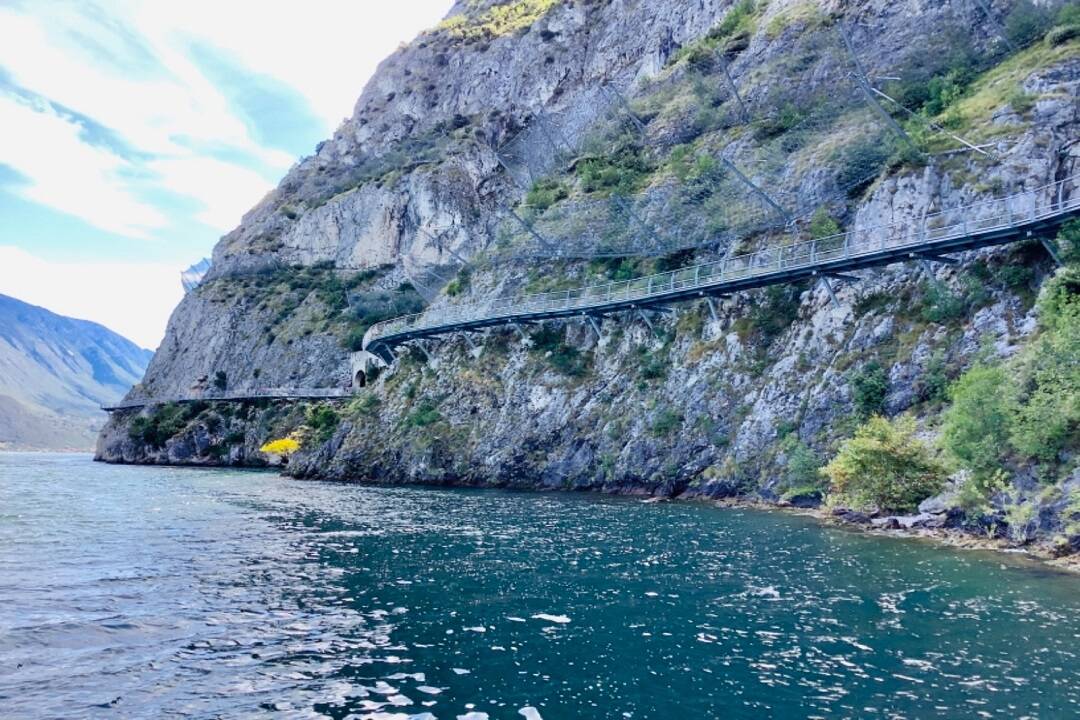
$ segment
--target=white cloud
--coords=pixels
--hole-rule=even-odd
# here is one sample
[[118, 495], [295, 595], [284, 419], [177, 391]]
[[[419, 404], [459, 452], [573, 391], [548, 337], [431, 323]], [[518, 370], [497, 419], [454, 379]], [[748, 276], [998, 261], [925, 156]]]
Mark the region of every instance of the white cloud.
[[95, 321], [149, 349], [156, 349], [163, 336], [168, 316], [183, 296], [178, 270], [170, 265], [153, 263], [64, 263], [47, 261], [16, 247], [0, 245], [0, 292], [63, 315]]
[[26, 198], [52, 207], [80, 218], [103, 230], [134, 237], [146, 237], [149, 231], [167, 223], [164, 215], [153, 207], [135, 198], [130, 179], [124, 175], [134, 170], [131, 164], [106, 149], [89, 145], [80, 139], [81, 126], [58, 115], [47, 107], [35, 107], [9, 96], [0, 97], [0, 161], [27, 178], [27, 184], [15, 186], [17, 192]]
[[256, 204], [273, 187], [262, 176], [250, 170], [214, 159], [202, 157], [183, 157], [158, 160], [148, 163], [148, 169], [156, 175], [158, 183], [167, 189], [182, 195], [198, 198], [204, 208], [196, 214], [196, 219], [214, 228], [232, 228], [238, 224], [243, 213]]

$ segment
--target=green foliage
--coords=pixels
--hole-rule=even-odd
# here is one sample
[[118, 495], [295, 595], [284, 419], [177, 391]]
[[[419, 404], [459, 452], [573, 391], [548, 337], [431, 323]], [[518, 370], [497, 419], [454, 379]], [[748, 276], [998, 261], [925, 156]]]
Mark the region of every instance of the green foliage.
[[1069, 267], [1062, 270], [1045, 285], [1038, 302], [1039, 321], [1043, 331], [1018, 357], [1015, 363], [1017, 396], [1011, 436], [1012, 445], [1020, 455], [1048, 463], [1054, 463], [1062, 450], [1080, 441], [1080, 319], [1080, 269]]
[[532, 352], [544, 355], [555, 369], [562, 374], [572, 378], [580, 378], [588, 373], [588, 361], [577, 348], [564, 342], [565, 329], [544, 325], [531, 335], [532, 347]]
[[499, 37], [522, 31], [544, 16], [562, 0], [514, 0], [500, 4], [495, 4], [477, 15], [464, 13], [448, 18], [438, 25], [437, 29], [447, 33], [452, 37], [469, 42]]
[[736, 329], [742, 339], [747, 339], [751, 336], [756, 336], [759, 344], [764, 347], [768, 345], [788, 328], [797, 319], [803, 285], [799, 284], [770, 285], [759, 293], [759, 301], [754, 303], [749, 313], [736, 322]]
[[463, 268], [446, 287], [446, 294], [451, 297], [456, 297], [464, 294], [471, 288], [471, 271], [467, 268]]
[[973, 276], [964, 276], [961, 289], [954, 291], [936, 282], [927, 282], [923, 287], [920, 315], [924, 321], [939, 324], [947, 324], [961, 319], [970, 314], [972, 310], [984, 304], [989, 298], [989, 294], [984, 284]]
[[575, 169], [582, 191], [586, 193], [615, 193], [623, 195], [633, 194], [642, 189], [655, 168], [637, 141], [623, 140], [609, 155], [585, 158], [576, 163]]
[[313, 430], [319, 442], [324, 443], [331, 439], [340, 421], [340, 417], [335, 409], [328, 405], [318, 405], [308, 409], [304, 423]]
[[779, 486], [783, 499], [789, 499], [797, 495], [807, 495], [817, 493], [824, 494], [827, 484], [821, 473], [822, 462], [815, 451], [793, 434], [789, 434], [780, 444], [785, 456], [785, 470]]
[[404, 284], [393, 290], [370, 291], [353, 295], [348, 331], [342, 341], [344, 346], [354, 352], [362, 349], [362, 342], [365, 332], [371, 325], [397, 316], [421, 312], [425, 305], [423, 299], [411, 285]]
[[133, 420], [129, 429], [129, 437], [136, 442], [140, 442], [153, 448], [163, 448], [167, 441], [184, 431], [192, 420], [196, 418], [206, 407], [205, 403], [168, 403], [156, 407], [147, 415], [139, 415]]
[[870, 361], [864, 365], [849, 378], [855, 410], [860, 419], [866, 419], [874, 415], [879, 415], [884, 412], [885, 400], [889, 390], [889, 383], [888, 376], [884, 368], [877, 361]]
[[1057, 236], [1057, 243], [1060, 255], [1063, 261], [1070, 264], [1080, 264], [1080, 219], [1074, 219], [1062, 226]]
[[543, 211], [569, 196], [569, 192], [563, 183], [555, 179], [548, 178], [539, 180], [535, 183], [526, 195], [525, 202], [536, 210]]
[[419, 428], [427, 427], [436, 423], [442, 420], [442, 416], [438, 409], [437, 404], [431, 400], [425, 399], [420, 402], [417, 406], [406, 418], [405, 422], [408, 427]]
[[814, 214], [809, 225], [809, 230], [811, 238], [816, 240], [839, 234], [841, 230], [839, 225], [833, 218], [826, 207], [821, 206]]
[[1022, 47], [1029, 45], [1038, 40], [1047, 32], [1054, 23], [1054, 18], [1050, 11], [1034, 4], [1031, 0], [1018, 0], [1008, 15], [1005, 20], [1005, 30], [1006, 36], [1012, 45]]
[[354, 416], [372, 416], [376, 414], [381, 404], [379, 397], [371, 393], [367, 393], [349, 403], [347, 407], [347, 414]]
[[891, 422], [879, 416], [874, 416], [858, 429], [853, 437], [842, 444], [838, 453], [822, 471], [831, 482], [830, 490], [837, 501], [858, 508], [874, 508], [886, 511], [904, 512], [914, 510], [919, 502], [942, 491], [946, 473], [944, 467], [933, 457], [929, 448], [915, 436], [915, 421], [906, 415]]
[[972, 472], [977, 484], [984, 486], [1001, 468], [1008, 445], [1012, 409], [1008, 376], [1004, 368], [977, 365], [960, 377], [949, 389], [950, 405], [944, 413], [940, 441], [941, 447], [961, 465]]
[[677, 429], [681, 427], [684, 419], [682, 414], [669, 408], [663, 410], [656, 415], [650, 427], [652, 434], [658, 437], [664, 437], [669, 435]]
[[226, 390], [228, 383], [225, 371], [220, 370], [216, 371], [214, 376], [213, 385], [218, 391], [222, 391]]
[[639, 366], [639, 375], [642, 379], [651, 381], [662, 380], [667, 377], [669, 364], [666, 360], [666, 347], [662, 350], [658, 352], [654, 352], [643, 346], [639, 346], [636, 350], [637, 358]]
[[753, 32], [755, 19], [759, 9], [758, 3], [753, 0], [739, 0], [708, 33], [706, 37], [711, 40], [722, 40], [744, 34], [748, 35]]

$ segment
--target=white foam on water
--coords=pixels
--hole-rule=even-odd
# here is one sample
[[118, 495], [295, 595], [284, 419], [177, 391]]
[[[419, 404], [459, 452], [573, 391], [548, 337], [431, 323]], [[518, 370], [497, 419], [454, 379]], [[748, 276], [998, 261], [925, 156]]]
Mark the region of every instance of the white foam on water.
[[453, 672], [458, 675], [466, 675], [471, 673], [471, 671], [466, 669], [458, 668], [452, 668]]
[[532, 619], [537, 619], [555, 623], [563, 624], [570, 623], [571, 619], [565, 615], [555, 615], [544, 613], [539, 613], [531, 616]]
[[542, 717], [537, 709], [531, 706], [527, 706], [518, 710], [518, 713], [523, 716], [527, 720], [542, 720]]
[[435, 687], [424, 685], [416, 686], [416, 690], [424, 693], [434, 695], [442, 693], [442, 689]]
[[489, 720], [489, 714], [482, 712], [470, 712], [463, 715], [458, 715], [456, 720]]

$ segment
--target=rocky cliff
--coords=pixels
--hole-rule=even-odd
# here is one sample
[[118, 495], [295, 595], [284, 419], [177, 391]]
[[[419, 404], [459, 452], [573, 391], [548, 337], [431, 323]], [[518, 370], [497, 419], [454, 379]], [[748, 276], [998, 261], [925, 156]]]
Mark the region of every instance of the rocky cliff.
[[[384, 61], [344, 125], [216, 246], [211, 273], [175, 310], [165, 341], [133, 396], [159, 400], [196, 395], [216, 381], [232, 390], [262, 387], [339, 387], [354, 384], [359, 340], [369, 323], [401, 311], [626, 277], [840, 230], [919, 221], [930, 212], [1049, 183], [1077, 173], [1080, 76], [1079, 20], [1054, 4], [885, 2], [675, 2], [660, 0], [471, 2], [459, 2], [446, 21]], [[357, 480], [590, 489], [651, 494], [799, 498], [807, 479], [798, 468], [822, 465], [868, 413], [915, 414], [923, 437], [933, 439], [950, 383], [974, 364], [1004, 362], [1040, 333], [1034, 298], [1056, 266], [1037, 241], [965, 254], [958, 265], [900, 266], [866, 272], [831, 295], [821, 286], [778, 287], [726, 298], [713, 314], [701, 303], [647, 320], [634, 316], [606, 318], [597, 337], [583, 321], [491, 332], [471, 343], [461, 336], [404, 354], [345, 405], [280, 408], [263, 402], [235, 410], [205, 404], [167, 417], [166, 432], [146, 432], [161, 410], [117, 415], [99, 439], [99, 458], [127, 462], [263, 463], [259, 443], [293, 430], [304, 438], [304, 450], [288, 464], [293, 475]], [[1077, 490], [1071, 450], [1054, 461], [1050, 503]], [[1021, 463], [1013, 501], [1037, 495], [1036, 466]], [[787, 212], [783, 222], [771, 222], [760, 189]], [[1060, 509], [1047, 516], [1045, 532], [1061, 533], [1068, 520]], [[720, 159], [742, 169], [747, 182], [717, 170]], [[872, 103], [859, 77], [882, 90]], [[590, 242], [607, 257], [581, 258]]]

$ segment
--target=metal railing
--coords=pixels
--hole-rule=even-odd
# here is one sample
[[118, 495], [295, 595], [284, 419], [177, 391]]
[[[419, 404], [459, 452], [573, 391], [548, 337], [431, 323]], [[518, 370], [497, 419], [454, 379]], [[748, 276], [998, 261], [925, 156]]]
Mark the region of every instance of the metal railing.
[[353, 393], [351, 389], [331, 388], [297, 389], [293, 388], [256, 388], [248, 390], [232, 392], [209, 392], [197, 393], [190, 396], [165, 399], [138, 399], [101, 407], [104, 411], [111, 412], [119, 410], [136, 409], [152, 405], [166, 404], [171, 402], [180, 403], [187, 403], [203, 401], [241, 401], [265, 399], [330, 399], [351, 397]]
[[443, 334], [474, 326], [512, 323], [515, 319], [556, 314], [569, 315], [630, 303], [655, 304], [667, 297], [695, 290], [706, 291], [748, 279], [776, 275], [780, 283], [786, 271], [851, 264], [893, 249], [926, 253], [964, 238], [986, 238], [988, 245], [1002, 233], [1053, 218], [1065, 217], [1080, 211], [1080, 194], [1066, 199], [1067, 190], [1074, 190], [1080, 175], [1074, 175], [1048, 185], [1001, 198], [985, 200], [925, 215], [919, 223], [897, 223], [856, 229], [827, 237], [775, 246], [729, 258], [629, 280], [580, 287], [556, 292], [519, 296], [502, 296], [475, 303], [449, 305], [376, 323], [367, 330], [363, 342], [364, 349], [404, 342], [411, 338]]

